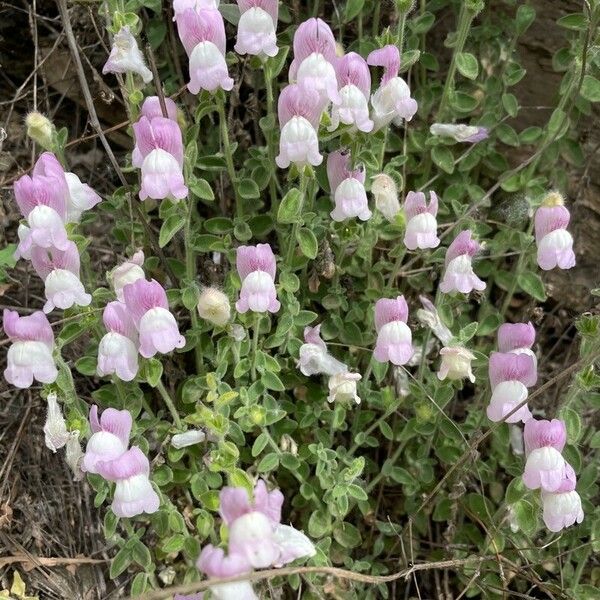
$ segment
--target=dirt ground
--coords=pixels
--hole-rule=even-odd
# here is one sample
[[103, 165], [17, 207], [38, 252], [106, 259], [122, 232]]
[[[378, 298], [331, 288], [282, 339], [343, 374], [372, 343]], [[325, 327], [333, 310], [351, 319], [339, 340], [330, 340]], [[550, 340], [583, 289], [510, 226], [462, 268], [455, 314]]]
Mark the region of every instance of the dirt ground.
[[[18, 392], [0, 380], [0, 590], [9, 589], [14, 568], [22, 572], [30, 594], [39, 594], [40, 599], [94, 600], [119, 597], [129, 581], [125, 575], [116, 584], [108, 579], [107, 566], [111, 551], [103, 542], [102, 524], [103, 512], [93, 507], [93, 493], [85, 482], [74, 482], [61, 456], [51, 454], [44, 444], [42, 429], [46, 411], [36, 388]], [[55, 4], [47, 0], [14, 0], [0, 4], [0, 141], [0, 247], [15, 240], [18, 215], [12, 194], [12, 181], [32, 166], [35, 157], [24, 131], [24, 116], [35, 107], [52, 117], [57, 126], [68, 126], [73, 143], [69, 149], [70, 164], [100, 193], [111, 192], [115, 184], [114, 176], [87, 122], [87, 115]], [[565, 368], [577, 359], [572, 317], [584, 310], [595, 310], [595, 301], [588, 290], [599, 285], [598, 238], [600, 231], [600, 134], [595, 120], [581, 127], [580, 135], [588, 153], [585, 171], [573, 171], [569, 201], [573, 213], [572, 231], [576, 240], [577, 268], [551, 275], [551, 298], [544, 307], [545, 314], [539, 338], [545, 349], [543, 368], [549, 372]], [[537, 107], [549, 104], [561, 76], [552, 72], [551, 55], [564, 43], [563, 32], [554, 25], [557, 17], [580, 9], [580, 2], [533, 0], [540, 16], [518, 49], [528, 73], [515, 92], [523, 106]], [[106, 35], [99, 35], [103, 26], [93, 18], [93, 4], [81, 3], [72, 10], [75, 29], [103, 129], [114, 128], [109, 137], [114, 147], [123, 153], [130, 148], [130, 139], [124, 130], [125, 110], [114, 90], [107, 86], [99, 72], [106, 56]], [[39, 306], [43, 290], [40, 282], [22, 261], [13, 272], [14, 279], [0, 287], [0, 308], [17, 308], [25, 313], [32, 304]], [[109, 236], [110, 222], [91, 231], [91, 252], [97, 268], [115, 264], [116, 258]], [[518, 130], [533, 124], [544, 124], [550, 109], [524, 110], [513, 125]], [[89, 391], [89, 381], [76, 383], [84, 398]], [[543, 402], [556, 401], [562, 390], [558, 388]], [[516, 297], [513, 309], [527, 312]], [[4, 370], [4, 352], [0, 350], [0, 370]], [[429, 36], [443, 35], [433, 30]], [[549, 374], [540, 372], [542, 380]]]

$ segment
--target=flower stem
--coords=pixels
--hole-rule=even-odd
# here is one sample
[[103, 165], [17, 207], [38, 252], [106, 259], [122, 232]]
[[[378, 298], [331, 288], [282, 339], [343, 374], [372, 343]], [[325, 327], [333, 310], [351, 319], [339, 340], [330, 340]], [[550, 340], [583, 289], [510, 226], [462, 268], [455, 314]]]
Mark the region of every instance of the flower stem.
[[232, 154], [228, 130], [228, 125], [225, 110], [225, 101], [223, 96], [219, 94], [216, 99], [217, 103], [217, 111], [219, 115], [220, 131], [221, 143], [229, 177], [234, 193], [236, 205], [236, 213], [239, 218], [243, 215], [243, 208], [241, 199], [239, 195], [237, 180]]
[[159, 380], [156, 387], [170, 412], [173, 418], [175, 424], [177, 428], [181, 428], [181, 420], [175, 405], [163, 383], [162, 380]]
[[301, 197], [300, 202], [300, 211], [299, 209], [300, 216], [298, 221], [293, 224], [292, 230], [287, 250], [286, 262], [288, 266], [291, 266], [296, 246], [296, 239], [299, 227], [302, 221], [302, 215], [305, 204], [306, 197], [307, 195], [308, 185], [310, 178], [306, 176], [303, 170], [300, 176], [300, 193]]
[[263, 70], [264, 74], [267, 104], [267, 117], [273, 120], [273, 127], [270, 127], [265, 133], [269, 163], [273, 167], [273, 171], [270, 176], [269, 181], [269, 190], [271, 205], [271, 211], [274, 217], [276, 217], [278, 206], [278, 202], [276, 181], [274, 136], [273, 136], [275, 129], [274, 124], [276, 119], [274, 106], [273, 79], [270, 60], [266, 60], [263, 65]]
[[255, 313], [254, 334], [252, 342], [252, 354], [251, 373], [251, 377], [252, 381], [256, 381], [256, 365], [257, 361], [258, 341], [260, 330], [260, 323], [262, 315], [260, 312]]

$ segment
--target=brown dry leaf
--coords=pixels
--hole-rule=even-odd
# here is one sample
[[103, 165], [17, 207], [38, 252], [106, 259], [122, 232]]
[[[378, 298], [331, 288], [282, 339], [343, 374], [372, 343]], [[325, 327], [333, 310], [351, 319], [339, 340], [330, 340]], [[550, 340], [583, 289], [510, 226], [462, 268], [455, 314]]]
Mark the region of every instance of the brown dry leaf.
[[0, 529], [7, 527], [10, 523], [12, 519], [13, 511], [11, 507], [7, 501], [0, 507]]

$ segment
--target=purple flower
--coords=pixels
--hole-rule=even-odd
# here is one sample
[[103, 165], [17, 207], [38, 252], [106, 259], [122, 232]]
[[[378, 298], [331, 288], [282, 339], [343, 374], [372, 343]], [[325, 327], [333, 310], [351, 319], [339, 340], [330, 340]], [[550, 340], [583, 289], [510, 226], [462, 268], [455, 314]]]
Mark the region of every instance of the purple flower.
[[310, 18], [299, 25], [294, 35], [293, 44], [294, 59], [290, 67], [289, 75], [291, 80], [295, 80], [301, 63], [312, 54], [321, 54], [325, 60], [333, 65], [337, 61], [336, 52], [336, 42], [334, 34], [328, 24], [319, 18]]
[[367, 59], [367, 63], [372, 66], [380, 66], [384, 68], [384, 73], [379, 87], [370, 99], [374, 110], [373, 119], [376, 131], [392, 122], [399, 126], [403, 120], [410, 121], [416, 113], [418, 107], [416, 102], [411, 96], [410, 88], [404, 80], [398, 76], [400, 65], [400, 54], [398, 48], [394, 45], [387, 45], [370, 53]]
[[509, 323], [505, 323], [500, 326], [498, 330], [498, 348], [500, 352], [513, 352], [521, 350], [530, 350], [535, 342], [535, 329], [531, 322], [525, 323], [519, 323], [513, 324]]
[[234, 82], [229, 75], [227, 66], [224, 55], [220, 52], [216, 45], [208, 41], [196, 45], [190, 57], [190, 63], [189, 67], [191, 79], [187, 89], [193, 94], [197, 94], [202, 90], [206, 90], [210, 92], [215, 92], [220, 88], [225, 91], [229, 91], [233, 88]]
[[94, 404], [90, 410], [90, 423], [92, 435], [88, 441], [82, 464], [82, 470], [91, 473], [100, 473], [101, 466], [122, 456], [127, 451], [132, 425], [132, 417], [128, 410], [117, 410], [113, 408], [106, 408], [98, 420], [98, 407]]
[[148, 459], [136, 445], [119, 456], [106, 462], [97, 462], [98, 473], [107, 480], [116, 482], [115, 490], [111, 507], [117, 517], [133, 517], [145, 513], [150, 514], [154, 513], [159, 509], [160, 499], [149, 480], [150, 467]]
[[180, 167], [183, 167], [183, 158], [184, 154], [181, 130], [177, 122], [171, 119], [160, 116], [149, 119], [148, 117], [142, 116], [133, 126], [136, 144], [132, 154], [132, 162], [133, 166], [138, 168], [142, 167], [144, 160], [153, 150], [162, 149], [174, 157], [177, 161]]
[[530, 452], [527, 458], [523, 475], [523, 481], [526, 487], [530, 489], [536, 489], [541, 488], [545, 491], [551, 492], [555, 492], [561, 487], [565, 474], [567, 463], [558, 450], [551, 446], [544, 447], [535, 449]]
[[75, 243], [69, 241], [66, 250], [59, 250], [55, 248], [46, 249], [34, 246], [31, 252], [31, 261], [36, 272], [45, 284], [45, 293], [47, 301], [42, 310], [46, 313], [51, 312], [54, 308], [67, 309], [74, 305], [87, 306], [91, 303], [92, 296], [86, 293], [84, 287], [79, 278], [80, 264], [79, 252]]
[[438, 210], [438, 198], [434, 191], [430, 191], [430, 204], [428, 206], [425, 194], [421, 192], [409, 192], [405, 200], [404, 209], [407, 221], [404, 242], [406, 246], [409, 250], [433, 248], [437, 247], [440, 241], [437, 235], [437, 222], [436, 218]]
[[241, 12], [240, 20], [238, 24], [237, 41], [234, 50], [240, 54], [275, 56], [278, 51], [276, 35], [276, 31], [278, 16], [278, 0], [236, 0]]
[[571, 235], [566, 229], [570, 220], [570, 214], [567, 208], [561, 205], [549, 206], [543, 206], [537, 209], [535, 216], [535, 234], [537, 246], [537, 262], [541, 269], [550, 270], [556, 267], [563, 269], [569, 269], [575, 266], [575, 255], [573, 251], [573, 239]]
[[520, 354], [497, 352], [492, 352], [489, 361], [489, 376], [492, 389], [498, 386], [501, 382], [508, 381], [519, 381], [527, 387], [531, 387], [535, 385], [537, 381], [537, 372], [534, 360], [528, 354]]
[[259, 244], [255, 246], [242, 246], [237, 249], [236, 262], [238, 273], [242, 282], [240, 297], [236, 304], [237, 312], [244, 313], [250, 310], [254, 312], [277, 312], [280, 307], [276, 292], [274, 279], [276, 274], [276, 259], [269, 244]]
[[[198, 569], [203, 572], [211, 578], [219, 578], [228, 577], [250, 573], [252, 569], [250, 565], [244, 556], [237, 554], [226, 555], [222, 548], [217, 548], [212, 545], [204, 547], [196, 563]], [[259, 600], [254, 592], [250, 582], [245, 580], [237, 582], [215, 585], [210, 588], [211, 594], [218, 600]]]
[[347, 219], [357, 217], [364, 221], [369, 219], [372, 215], [368, 207], [368, 200], [364, 184], [366, 176], [364, 170], [360, 168], [351, 170], [351, 155], [343, 150], [329, 154], [327, 162], [327, 172], [335, 206], [330, 215], [334, 221], [341, 222]]
[[443, 278], [440, 284], [440, 290], [444, 293], [458, 292], [468, 294], [474, 289], [480, 291], [486, 289], [486, 284], [477, 277], [474, 272], [472, 266], [472, 258], [481, 248], [478, 242], [472, 239], [472, 232], [469, 230], [465, 230], [458, 235], [448, 248], [445, 259], [445, 270]]
[[12, 343], [7, 353], [7, 366], [4, 372], [4, 376], [7, 382], [19, 388], [27, 388], [31, 386], [34, 379], [39, 382], [49, 384], [56, 380], [58, 373], [52, 353], [54, 346], [54, 335], [46, 315], [39, 310], [28, 316], [20, 317], [17, 312], [5, 309], [3, 315], [3, 327], [6, 334]]
[[287, 168], [292, 162], [299, 167], [307, 165], [319, 166], [322, 162], [323, 158], [319, 151], [317, 131], [322, 111], [317, 95], [311, 93], [306, 89], [297, 84], [291, 84], [282, 90], [278, 102], [278, 110], [279, 124], [281, 128], [280, 145], [280, 152], [276, 159], [276, 164], [281, 168]]
[[546, 526], [551, 532], [557, 532], [576, 523], [582, 523], [584, 515], [579, 494], [573, 490], [573, 491], [553, 493], [542, 492], [543, 514], [543, 519]]
[[185, 185], [184, 179], [181, 168], [176, 158], [164, 150], [160, 149], [156, 149], [151, 152], [145, 157], [141, 167], [141, 185], [139, 196], [141, 200], [151, 199], [160, 200], [167, 198], [177, 201], [186, 198], [188, 194], [188, 189]]
[[189, 7], [181, 11], [175, 10], [175, 20], [177, 25], [178, 33], [187, 54], [191, 56], [195, 47], [200, 44], [205, 42], [209, 42], [215, 46], [224, 57], [226, 50], [226, 36], [224, 22], [220, 13], [216, 8], [204, 7], [195, 8]]
[[[146, 117], [151, 120], [157, 117], [164, 117], [159, 97], [157, 96], [147, 96], [141, 106], [140, 117]], [[174, 121], [177, 121], [177, 107], [175, 103], [171, 98], [165, 97], [164, 100], [168, 118]]]
[[146, 84], [153, 80], [153, 75], [146, 65], [142, 54], [138, 47], [136, 39], [130, 31], [129, 27], [125, 26], [114, 36], [113, 45], [109, 57], [102, 70], [102, 74], [113, 73], [126, 73], [130, 72], [139, 74]]
[[395, 299], [379, 299], [375, 306], [375, 324], [378, 335], [373, 355], [376, 361], [381, 362], [389, 361], [396, 365], [405, 365], [415, 353], [412, 344], [412, 333], [406, 323], [408, 316], [408, 307], [403, 296], [399, 296]]
[[566, 443], [567, 434], [565, 424], [562, 420], [554, 419], [550, 421], [546, 420], [540, 420], [532, 418], [525, 423], [524, 434], [525, 454], [529, 454], [533, 451], [545, 447], [551, 447], [561, 453]]
[[508, 423], [526, 422], [533, 417], [526, 403], [518, 410], [508, 418], [504, 418], [520, 404], [526, 400], [528, 396], [528, 391], [524, 384], [519, 381], [503, 381], [494, 388], [490, 402], [486, 410], [487, 417], [494, 422], [499, 422], [504, 420]]

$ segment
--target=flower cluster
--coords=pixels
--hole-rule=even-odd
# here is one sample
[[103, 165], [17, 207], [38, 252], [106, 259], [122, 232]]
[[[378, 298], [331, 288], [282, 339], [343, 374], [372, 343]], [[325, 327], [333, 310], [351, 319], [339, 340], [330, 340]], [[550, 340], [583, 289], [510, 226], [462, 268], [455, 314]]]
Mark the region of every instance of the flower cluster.
[[111, 507], [116, 516], [123, 517], [131, 517], [144, 513], [152, 513], [158, 511], [160, 500], [149, 479], [150, 467], [148, 459], [138, 446], [128, 448], [132, 425], [132, 418], [129, 411], [107, 408], [98, 419], [98, 406], [92, 405], [89, 418], [92, 434], [87, 443], [81, 466], [83, 472], [98, 474], [108, 481], [116, 483]]
[[38, 159], [31, 175], [23, 175], [14, 184], [15, 197], [20, 210], [27, 223], [19, 225], [18, 233], [20, 242], [15, 253], [16, 258], [22, 257], [30, 260], [36, 272], [44, 282], [46, 301], [43, 309], [46, 314], [57, 308], [68, 309], [74, 305], [87, 306], [91, 303], [91, 295], [86, 292], [80, 280], [80, 260], [79, 251], [75, 243], [68, 239], [66, 224], [80, 221], [82, 213], [99, 203], [101, 199], [87, 184], [83, 184], [74, 173], [66, 173], [54, 154], [45, 151]]
[[183, 168], [184, 155], [182, 135], [177, 120], [177, 108], [172, 99], [164, 98], [164, 114], [158, 97], [147, 97], [142, 106], [140, 118], [133, 126], [135, 141], [135, 147], [132, 154], [132, 163], [134, 167], [141, 168], [141, 185], [139, 195], [141, 200], [151, 199], [160, 200], [167, 198], [177, 201], [186, 198], [189, 193], [184, 181]]
[[[211, 578], [220, 578], [248, 574], [254, 569], [273, 567], [280, 567], [299, 558], [310, 558], [316, 554], [316, 549], [310, 540], [301, 532], [290, 526], [281, 523], [284, 495], [277, 489], [269, 492], [264, 481], [259, 479], [254, 489], [253, 500], [249, 498], [247, 489], [239, 487], [224, 487], [220, 493], [220, 515], [228, 530], [227, 552], [211, 544], [203, 548], [197, 562], [197, 568]], [[211, 586], [211, 593], [220, 600], [258, 600], [249, 581], [236, 582]]]

